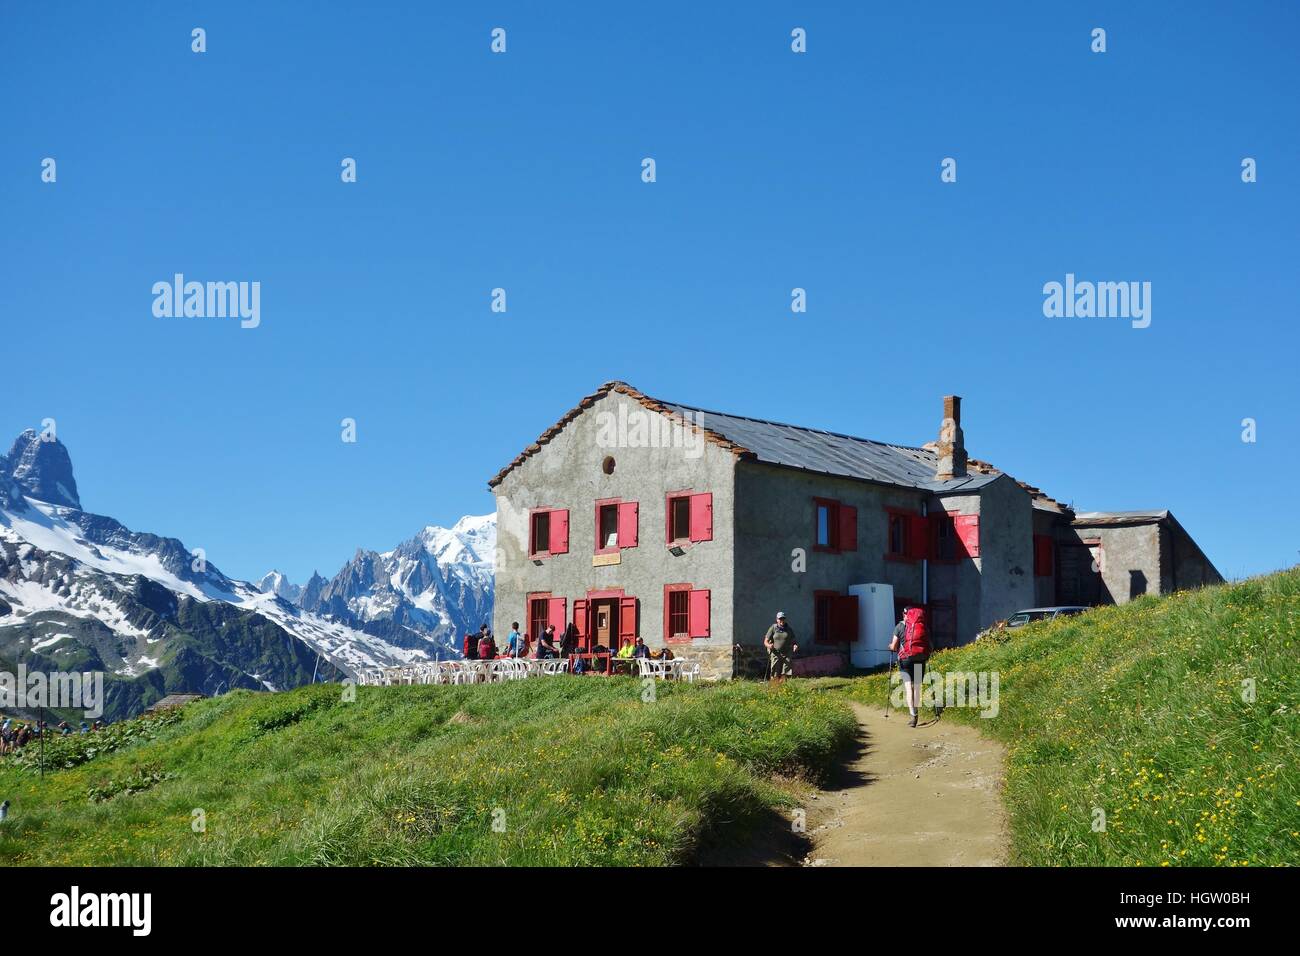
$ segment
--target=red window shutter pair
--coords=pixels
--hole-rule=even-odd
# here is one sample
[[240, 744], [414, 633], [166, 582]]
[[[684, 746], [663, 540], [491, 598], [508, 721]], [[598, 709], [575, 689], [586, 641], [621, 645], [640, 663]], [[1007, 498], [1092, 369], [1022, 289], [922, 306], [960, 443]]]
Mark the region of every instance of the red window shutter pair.
[[710, 636], [711, 604], [710, 591], [706, 589], [693, 589], [687, 584], [672, 584], [664, 586], [664, 637], [665, 641], [684, 636], [674, 633], [672, 614], [672, 595], [684, 593], [688, 594], [687, 603], [687, 622], [686, 636], [692, 638], [706, 638]]
[[[569, 514], [567, 509], [533, 509], [529, 516], [529, 539], [528, 544], [530, 556], [542, 556], [568, 553], [568, 520]], [[549, 520], [548, 539], [543, 541], [536, 540], [538, 515], [547, 515]]]
[[686, 495], [675, 495], [667, 498], [665, 504], [665, 519], [666, 543], [670, 544], [679, 539], [674, 536], [674, 531], [672, 518], [673, 502], [684, 497], [688, 500], [688, 521], [689, 525], [687, 539], [692, 542], [709, 541], [713, 539], [712, 493], [697, 493]]
[[961, 557], [980, 557], [979, 530], [979, 515], [961, 515], [953, 516], [954, 527]]
[[[839, 552], [858, 550], [858, 514], [856, 506], [846, 505], [837, 500], [813, 497], [814, 532], [814, 544], [819, 550]], [[827, 525], [828, 545], [822, 545], [818, 543], [820, 536], [820, 521], [822, 508], [827, 510]]]
[[605, 500], [596, 502], [594, 516], [596, 535], [596, 549], [598, 553], [605, 550], [604, 543], [601, 539], [601, 512], [603, 507], [616, 506], [616, 532], [618, 549], [637, 547], [638, 541], [639, 507], [637, 501], [615, 501]]
[[1053, 575], [1053, 538], [1049, 535], [1033, 535], [1034, 551], [1034, 575], [1040, 577], [1048, 577]]

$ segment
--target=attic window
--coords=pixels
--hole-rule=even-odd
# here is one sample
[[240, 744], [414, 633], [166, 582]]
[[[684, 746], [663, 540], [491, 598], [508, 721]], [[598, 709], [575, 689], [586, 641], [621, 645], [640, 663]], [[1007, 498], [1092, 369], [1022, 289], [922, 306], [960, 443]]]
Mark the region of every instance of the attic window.
[[614, 457], [610, 456], [606, 456], [603, 460], [601, 468], [604, 474], [609, 475], [613, 475], [616, 465]]

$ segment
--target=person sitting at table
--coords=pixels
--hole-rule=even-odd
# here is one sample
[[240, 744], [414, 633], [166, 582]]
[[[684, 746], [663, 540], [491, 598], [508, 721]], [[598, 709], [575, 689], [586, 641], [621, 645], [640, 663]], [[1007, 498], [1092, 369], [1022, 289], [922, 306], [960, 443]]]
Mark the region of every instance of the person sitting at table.
[[634, 646], [633, 643], [629, 641], [622, 644], [619, 649], [616, 656], [621, 659], [629, 659], [633, 657]]
[[478, 643], [478, 660], [491, 660], [497, 658], [498, 654], [497, 648], [495, 642], [485, 624], [480, 633], [480, 637]]
[[543, 631], [538, 640], [537, 653], [537, 659], [547, 659], [556, 657], [558, 652], [554, 642], [554, 637], [555, 629], [553, 625], [548, 625]]
[[651, 656], [650, 649], [644, 643], [642, 637], [637, 637], [632, 652], [631, 656], [636, 659], [649, 659]]

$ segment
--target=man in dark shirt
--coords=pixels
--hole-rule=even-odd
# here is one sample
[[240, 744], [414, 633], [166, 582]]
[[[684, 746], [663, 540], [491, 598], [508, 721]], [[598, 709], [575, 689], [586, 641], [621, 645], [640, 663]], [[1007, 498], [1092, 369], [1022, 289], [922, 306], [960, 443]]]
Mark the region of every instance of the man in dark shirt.
[[793, 674], [793, 657], [798, 648], [793, 630], [788, 624], [784, 612], [778, 610], [775, 623], [770, 626], [764, 637], [764, 645], [769, 652], [770, 670], [769, 680], [780, 682]]

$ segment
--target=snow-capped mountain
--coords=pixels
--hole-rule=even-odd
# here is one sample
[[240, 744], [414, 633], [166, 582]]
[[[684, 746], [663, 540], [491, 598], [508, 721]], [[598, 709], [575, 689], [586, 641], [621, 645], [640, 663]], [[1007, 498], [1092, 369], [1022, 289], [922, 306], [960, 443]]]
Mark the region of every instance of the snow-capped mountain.
[[495, 516], [464, 516], [450, 529], [430, 525], [389, 552], [360, 551], [329, 581], [316, 574], [301, 588], [285, 580], [278, 572], [269, 572], [262, 580], [263, 589], [285, 596], [297, 591], [296, 603], [303, 609], [385, 637], [404, 647], [410, 646], [410, 633], [435, 646], [437, 657], [459, 656], [460, 635], [492, 620], [493, 559], [496, 541]]
[[[111, 717], [135, 712], [165, 693], [190, 691], [212, 694], [227, 688], [279, 689], [369, 666], [448, 656], [455, 608], [475, 612], [491, 605], [491, 546], [468, 558], [470, 547], [455, 530], [427, 529], [436, 545], [424, 563], [415, 555], [402, 564], [421, 589], [391, 581], [391, 596], [380, 581], [370, 596], [316, 576], [300, 589], [274, 571], [256, 584], [229, 578], [199, 552], [192, 552], [179, 540], [131, 530], [111, 518], [83, 511], [69, 455], [62, 443], [28, 430], [0, 460], [0, 671], [23, 660], [30, 670], [104, 670]], [[478, 525], [463, 532], [471, 544], [491, 531]], [[435, 554], [466, 561], [443, 568]], [[386, 615], [379, 604], [387, 599], [393, 610]], [[405, 546], [380, 558], [379, 567]]]
[[291, 583], [279, 570], [272, 570], [262, 577], [256, 584], [259, 590], [266, 593], [272, 593], [293, 604], [297, 603], [302, 591], [301, 587]]

